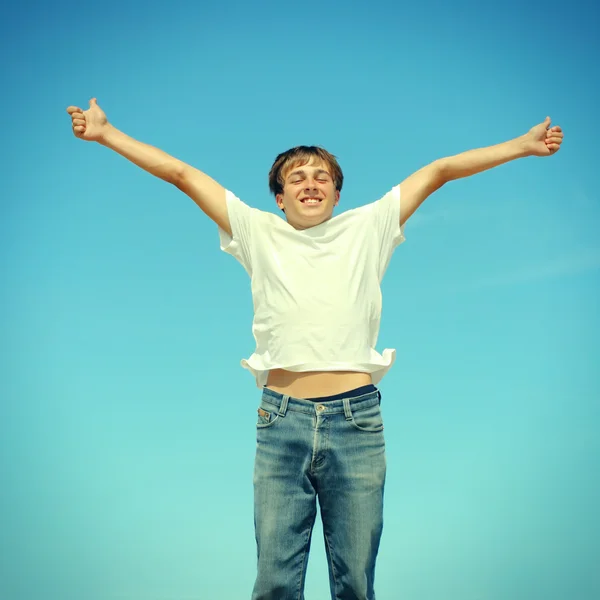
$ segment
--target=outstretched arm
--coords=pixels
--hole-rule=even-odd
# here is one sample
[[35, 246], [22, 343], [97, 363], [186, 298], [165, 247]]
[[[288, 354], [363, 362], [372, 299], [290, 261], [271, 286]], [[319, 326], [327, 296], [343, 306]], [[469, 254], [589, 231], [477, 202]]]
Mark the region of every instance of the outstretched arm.
[[472, 150], [453, 156], [437, 160], [414, 173], [401, 183], [401, 209], [400, 222], [402, 226], [427, 197], [446, 183], [453, 180], [473, 175], [500, 165], [515, 159], [530, 156], [550, 156], [559, 150], [563, 140], [563, 132], [559, 126], [550, 127], [551, 119], [547, 117], [545, 121], [533, 127], [527, 134], [506, 142], [489, 147]]
[[95, 141], [113, 150], [153, 175], [174, 185], [189, 196], [201, 209], [210, 218], [231, 235], [231, 230], [226, 203], [225, 189], [214, 180], [202, 172], [156, 148], [136, 140], [115, 128], [108, 121], [105, 114], [93, 98], [90, 102], [90, 108], [85, 111], [75, 106], [68, 107], [67, 112], [71, 116], [73, 132], [76, 137], [88, 141]]

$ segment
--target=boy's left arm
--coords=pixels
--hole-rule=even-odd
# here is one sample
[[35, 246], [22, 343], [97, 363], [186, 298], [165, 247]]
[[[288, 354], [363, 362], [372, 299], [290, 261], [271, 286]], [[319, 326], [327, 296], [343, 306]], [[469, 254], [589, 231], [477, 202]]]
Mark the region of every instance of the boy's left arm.
[[509, 141], [493, 146], [472, 150], [453, 156], [437, 160], [415, 172], [400, 184], [401, 209], [400, 226], [404, 224], [428, 196], [450, 181], [479, 173], [518, 158], [529, 156], [551, 156], [559, 150], [563, 140], [563, 133], [561, 127], [557, 126], [550, 127], [551, 119], [547, 117], [545, 121], [533, 127], [524, 135]]

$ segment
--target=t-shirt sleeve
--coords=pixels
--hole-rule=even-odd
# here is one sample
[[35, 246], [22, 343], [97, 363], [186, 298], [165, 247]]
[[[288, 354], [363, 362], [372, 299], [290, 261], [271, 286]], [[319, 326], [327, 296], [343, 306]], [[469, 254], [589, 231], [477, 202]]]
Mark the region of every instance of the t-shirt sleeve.
[[401, 207], [400, 186], [393, 187], [387, 194], [377, 201], [372, 204], [372, 209], [371, 213], [373, 221], [373, 226], [376, 232], [379, 244], [379, 275], [381, 281], [389, 264], [391, 258], [396, 247], [405, 241], [404, 232], [404, 226], [400, 227], [400, 211]]
[[226, 200], [229, 219], [232, 231], [232, 236], [220, 227], [218, 227], [220, 246], [221, 250], [231, 255], [236, 258], [250, 275], [252, 275], [252, 254], [251, 250], [252, 238], [252, 232], [254, 228], [254, 222], [259, 211], [248, 206], [238, 198], [231, 192], [227, 189], [226, 194]]

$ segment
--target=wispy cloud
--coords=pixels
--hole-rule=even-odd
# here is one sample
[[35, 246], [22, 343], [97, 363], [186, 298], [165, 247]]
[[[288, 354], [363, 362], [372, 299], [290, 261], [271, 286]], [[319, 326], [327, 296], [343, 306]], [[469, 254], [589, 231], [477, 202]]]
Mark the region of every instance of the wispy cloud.
[[438, 221], [445, 221], [452, 216], [452, 211], [448, 208], [437, 208], [426, 212], [422, 210], [415, 212], [415, 214], [411, 216], [408, 222], [411, 227], [417, 228], [428, 223]]
[[593, 270], [600, 269], [600, 248], [593, 248], [574, 255], [560, 256], [542, 263], [526, 265], [503, 273], [499, 273], [474, 280], [460, 288], [476, 289], [488, 287], [510, 286], [525, 283], [529, 283], [573, 275]]
[[[417, 228], [434, 223], [464, 222], [491, 218], [495, 213], [489, 203], [483, 202], [467, 206], [450, 202], [440, 203], [432, 208], [426, 207], [419, 208], [410, 218], [408, 223], [411, 228]], [[507, 202], [504, 206], [506, 211]]]
[[[461, 200], [457, 201], [446, 199], [438, 202], [429, 200], [410, 217], [409, 226], [417, 228], [439, 222], [463, 222], [483, 219], [485, 221], [496, 220], [500, 217], [497, 212], [498, 206], [485, 197], [481, 197], [477, 202]], [[592, 220], [597, 221], [600, 209], [600, 198], [598, 194], [593, 195], [578, 185], [574, 183], [568, 195], [568, 213], [561, 215], [561, 224], [566, 217], [572, 216], [570, 220], [579, 223], [586, 220]], [[514, 195], [502, 200], [502, 211], [504, 215], [521, 214], [524, 206], [531, 210], [531, 198]]]

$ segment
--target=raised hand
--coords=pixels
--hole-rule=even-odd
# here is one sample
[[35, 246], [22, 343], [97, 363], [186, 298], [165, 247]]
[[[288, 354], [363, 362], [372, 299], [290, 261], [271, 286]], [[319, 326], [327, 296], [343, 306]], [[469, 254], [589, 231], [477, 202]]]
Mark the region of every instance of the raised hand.
[[549, 156], [556, 153], [560, 148], [564, 135], [560, 126], [556, 126], [550, 127], [551, 121], [550, 117], [546, 117], [545, 121], [531, 128], [525, 137], [527, 141], [528, 149], [532, 156]]
[[89, 102], [90, 106], [87, 111], [75, 106], [68, 106], [67, 113], [71, 116], [73, 133], [77, 137], [86, 141], [101, 141], [103, 135], [108, 127], [108, 123], [106, 115], [98, 105], [94, 97]]

